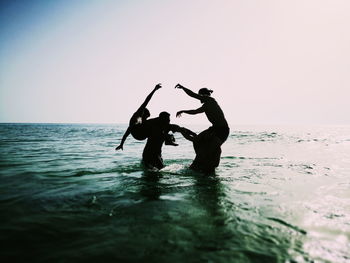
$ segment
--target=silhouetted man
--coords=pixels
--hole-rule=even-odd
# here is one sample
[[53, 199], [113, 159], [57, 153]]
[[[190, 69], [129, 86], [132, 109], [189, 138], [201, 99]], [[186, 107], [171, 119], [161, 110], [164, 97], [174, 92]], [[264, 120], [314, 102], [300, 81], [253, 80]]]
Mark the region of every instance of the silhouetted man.
[[180, 132], [181, 128], [178, 125], [170, 124], [170, 114], [166, 112], [161, 112], [157, 118], [150, 119], [144, 124], [147, 125], [148, 134], [147, 141], [143, 151], [143, 162], [146, 167], [151, 168], [155, 168], [160, 169], [164, 167], [162, 156], [162, 147], [165, 140], [169, 131], [176, 132]]
[[193, 142], [194, 147], [196, 154], [196, 158], [190, 167], [200, 171], [211, 172], [219, 165], [221, 152], [221, 146], [226, 140], [229, 134], [229, 127], [222, 110], [214, 98], [211, 97], [212, 90], [205, 88], [199, 90], [198, 94], [190, 90], [179, 84], [174, 87], [182, 90], [189, 96], [199, 100], [203, 104], [200, 108], [193, 110], [180, 110], [175, 116], [180, 117], [182, 113], [184, 113], [193, 115], [201, 113], [205, 113], [208, 119], [212, 124], [212, 126], [198, 135], [196, 136], [183, 136]]
[[[150, 113], [148, 109], [146, 107], [151, 99], [153, 95], [157, 90], [161, 88], [161, 84], [160, 83], [155, 86], [155, 87], [152, 92], [148, 95], [143, 103], [138, 109], [132, 116], [129, 122], [129, 125], [127, 129], [122, 138], [120, 145], [116, 147], [116, 150], [122, 149], [123, 151], [123, 146], [126, 139], [130, 134], [137, 140], [145, 140], [148, 136], [149, 131], [148, 129], [149, 125], [145, 125], [145, 123], [148, 117], [150, 117]], [[165, 143], [169, 145], [173, 145], [177, 146], [174, 141], [175, 139], [171, 136], [173, 135], [168, 135], [166, 139], [167, 139], [167, 143]]]

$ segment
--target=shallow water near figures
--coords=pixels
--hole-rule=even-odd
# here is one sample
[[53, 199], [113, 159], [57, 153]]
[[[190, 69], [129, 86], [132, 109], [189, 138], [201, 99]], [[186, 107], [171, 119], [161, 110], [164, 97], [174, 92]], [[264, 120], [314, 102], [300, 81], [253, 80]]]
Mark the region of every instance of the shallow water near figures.
[[[115, 153], [114, 149], [125, 130], [125, 125], [43, 124], [0, 124], [0, 183], [1, 240], [2, 246], [1, 259], [40, 262], [101, 262], [105, 261], [126, 262], [350, 262], [350, 127], [287, 127], [231, 126], [231, 134], [222, 148], [221, 162], [214, 175], [206, 176], [187, 169], [194, 157], [192, 144], [175, 134], [179, 147], [163, 146], [163, 156], [166, 167], [159, 172], [146, 171], [141, 167], [140, 160], [145, 142], [128, 138], [123, 151]], [[188, 127], [198, 132], [207, 127]]]

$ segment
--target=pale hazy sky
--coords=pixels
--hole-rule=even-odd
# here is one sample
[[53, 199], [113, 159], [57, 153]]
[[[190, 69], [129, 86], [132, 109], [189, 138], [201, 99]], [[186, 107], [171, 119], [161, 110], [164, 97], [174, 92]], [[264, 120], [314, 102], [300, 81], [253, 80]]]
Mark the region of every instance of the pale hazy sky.
[[185, 0], [63, 1], [44, 1], [14, 0], [0, 2], [0, 122], [69, 122], [126, 123], [157, 82], [163, 83], [163, 88], [156, 93], [149, 106], [152, 116], [157, 116], [160, 111], [170, 111], [174, 123], [209, 123], [204, 116], [184, 116], [180, 119], [174, 119], [177, 110], [198, 108], [201, 104], [173, 87], [179, 82], [195, 91], [204, 86], [214, 90], [213, 95], [222, 107], [228, 120], [231, 124], [350, 124], [350, 0]]

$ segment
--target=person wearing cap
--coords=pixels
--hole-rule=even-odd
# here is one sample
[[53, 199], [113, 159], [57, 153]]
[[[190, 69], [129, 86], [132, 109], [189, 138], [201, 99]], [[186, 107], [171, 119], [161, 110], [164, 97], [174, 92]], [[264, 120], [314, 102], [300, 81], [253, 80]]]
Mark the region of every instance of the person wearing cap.
[[221, 152], [220, 146], [227, 140], [229, 133], [229, 127], [224, 114], [221, 108], [215, 99], [210, 95], [213, 91], [206, 88], [201, 88], [198, 93], [196, 93], [178, 83], [174, 88], [181, 89], [191, 97], [199, 100], [203, 105], [197, 109], [193, 110], [182, 110], [177, 112], [176, 116], [179, 117], [184, 113], [192, 115], [203, 113], [205, 113], [212, 126], [198, 135], [192, 137], [192, 139], [196, 153], [196, 158], [191, 166], [192, 167], [198, 166], [207, 167], [203, 170], [212, 170], [219, 165]]
[[[129, 125], [127, 129], [122, 138], [120, 145], [115, 148], [115, 150], [123, 150], [123, 146], [126, 139], [130, 134], [137, 140], [144, 140], [147, 138], [148, 134], [148, 129], [149, 125], [145, 125], [146, 122], [150, 114], [149, 110], [146, 108], [152, 97], [156, 91], [162, 87], [160, 83], [155, 86], [155, 87], [135, 113], [132, 116], [129, 122]], [[174, 137], [172, 135], [168, 135], [166, 140], [166, 144], [169, 145], [176, 145]]]

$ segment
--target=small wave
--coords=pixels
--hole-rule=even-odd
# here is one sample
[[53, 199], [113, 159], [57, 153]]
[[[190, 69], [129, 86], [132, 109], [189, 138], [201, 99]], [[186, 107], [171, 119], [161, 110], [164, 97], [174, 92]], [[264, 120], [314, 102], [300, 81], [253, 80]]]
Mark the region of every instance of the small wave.
[[296, 231], [304, 235], [308, 234], [307, 233], [306, 231], [298, 227], [293, 225], [286, 222], [281, 219], [277, 218], [269, 217], [266, 219], [268, 219], [283, 225]]
[[222, 156], [221, 159], [232, 159], [247, 160], [245, 159], [250, 160], [278, 160], [281, 158], [271, 157], [251, 157], [235, 156]]
[[224, 156], [220, 158], [223, 159], [247, 159], [245, 157], [241, 157], [237, 156], [238, 157], [234, 156]]
[[177, 163], [169, 165], [162, 169], [163, 172], [172, 173], [177, 174], [187, 168], [184, 164], [180, 164]]
[[232, 139], [237, 139], [240, 141], [244, 140], [246, 142], [256, 142], [273, 141], [278, 139], [282, 139], [284, 138], [283, 135], [279, 134], [275, 132], [236, 132], [230, 135], [231, 140]]
[[139, 163], [130, 164], [125, 166], [120, 166], [111, 168], [103, 169], [84, 169], [77, 171], [75, 171], [71, 177], [79, 177], [89, 175], [108, 174], [113, 173], [120, 174], [131, 173], [139, 171], [142, 171], [142, 165]]
[[287, 167], [290, 169], [296, 171], [300, 173], [309, 174], [313, 174], [315, 169], [316, 169], [316, 165], [314, 164], [291, 164]]

